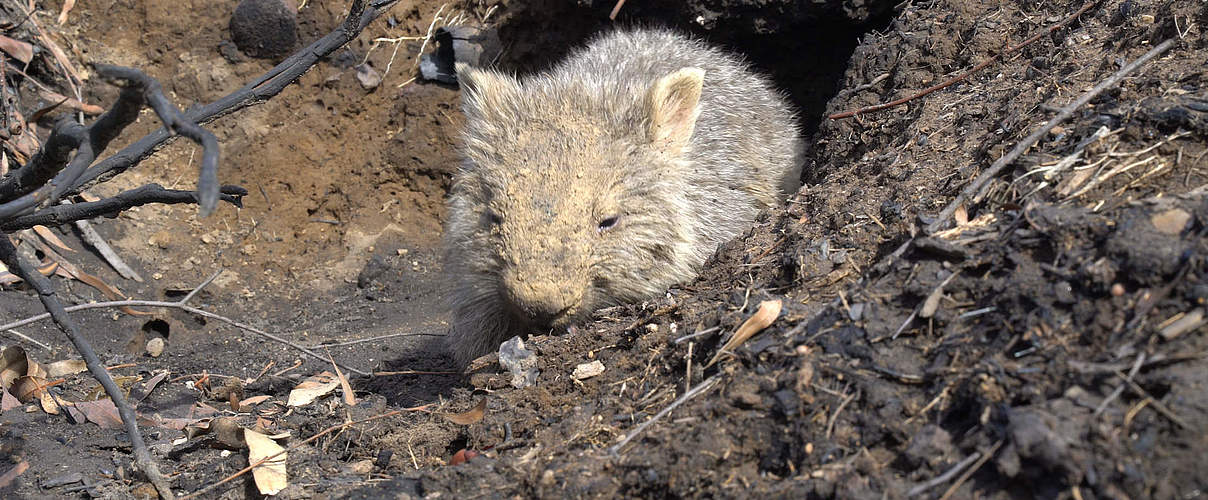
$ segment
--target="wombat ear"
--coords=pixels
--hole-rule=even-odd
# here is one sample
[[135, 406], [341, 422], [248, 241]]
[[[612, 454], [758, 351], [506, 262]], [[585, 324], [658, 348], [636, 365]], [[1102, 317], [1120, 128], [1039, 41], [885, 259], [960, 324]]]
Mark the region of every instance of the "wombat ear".
[[458, 81], [463, 93], [463, 102], [468, 108], [472, 103], [481, 108], [491, 108], [491, 101], [499, 99], [504, 91], [515, 86], [515, 82], [513, 78], [491, 70], [486, 70], [470, 66], [464, 63], [458, 62], [455, 66]]
[[688, 143], [692, 135], [700, 111], [699, 102], [702, 90], [705, 70], [688, 66], [658, 79], [650, 90], [647, 97], [647, 110], [650, 121], [649, 137], [655, 147], [674, 155], [678, 155]]

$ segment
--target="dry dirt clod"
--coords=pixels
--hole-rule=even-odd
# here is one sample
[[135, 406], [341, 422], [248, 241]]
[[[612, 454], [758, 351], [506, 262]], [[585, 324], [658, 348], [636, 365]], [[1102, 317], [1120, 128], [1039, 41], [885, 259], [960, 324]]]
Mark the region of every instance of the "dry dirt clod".
[[587, 363], [580, 364], [573, 370], [572, 377], [576, 380], [582, 380], [600, 375], [605, 371], [605, 366], [598, 360]]
[[229, 27], [232, 39], [241, 51], [252, 57], [261, 58], [275, 58], [288, 54], [297, 42], [297, 6], [293, 0], [243, 0], [236, 7], [231, 17]]

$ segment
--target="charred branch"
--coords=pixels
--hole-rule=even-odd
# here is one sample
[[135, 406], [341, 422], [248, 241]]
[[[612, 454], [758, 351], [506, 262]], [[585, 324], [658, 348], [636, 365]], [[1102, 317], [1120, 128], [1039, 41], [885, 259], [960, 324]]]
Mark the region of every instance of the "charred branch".
[[[55, 226], [104, 216], [111, 217], [122, 211], [135, 207], [154, 203], [163, 204], [176, 204], [199, 203], [199, 196], [196, 191], [167, 189], [157, 184], [149, 184], [94, 202], [76, 203], [68, 205], [56, 205], [39, 210], [31, 214], [22, 216], [0, 223], [0, 232], [11, 232], [30, 228], [36, 225]], [[219, 188], [219, 199], [242, 209], [242, 198], [248, 192], [240, 186], [224, 185]]]

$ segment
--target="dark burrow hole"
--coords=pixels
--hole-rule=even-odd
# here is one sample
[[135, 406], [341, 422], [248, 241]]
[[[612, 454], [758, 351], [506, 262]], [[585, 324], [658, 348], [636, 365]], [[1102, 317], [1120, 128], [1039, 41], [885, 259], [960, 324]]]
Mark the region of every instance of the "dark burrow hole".
[[563, 59], [570, 50], [580, 47], [596, 33], [616, 27], [637, 26], [660, 26], [685, 31], [744, 55], [760, 71], [770, 75], [798, 107], [800, 124], [807, 137], [815, 132], [824, 116], [826, 104], [839, 90], [848, 61], [862, 36], [869, 31], [885, 29], [892, 20], [894, 1], [868, 1], [857, 7], [840, 0], [805, 2], [797, 0], [652, 0], [625, 3], [615, 22], [609, 21], [608, 14], [616, 4], [615, 0], [534, 0], [510, 4], [514, 14], [499, 29], [499, 35], [506, 49], [498, 64], [504, 69], [524, 74], [541, 70]]
[[143, 332], [148, 335], [148, 338], [153, 338], [153, 336], [158, 336], [168, 340], [170, 332], [170, 326], [168, 322], [161, 319], [153, 319], [144, 323], [142, 327]]

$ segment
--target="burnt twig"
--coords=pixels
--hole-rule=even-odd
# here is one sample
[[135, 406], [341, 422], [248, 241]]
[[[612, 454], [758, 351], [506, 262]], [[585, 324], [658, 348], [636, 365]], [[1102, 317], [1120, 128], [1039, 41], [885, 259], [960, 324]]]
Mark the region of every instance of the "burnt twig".
[[37, 271], [34, 266], [21, 256], [10, 240], [6, 237], [0, 237], [0, 260], [37, 291], [39, 298], [53, 320], [68, 337], [84, 360], [90, 372], [100, 383], [118, 410], [133, 448], [136, 464], [163, 498], [172, 499], [173, 495], [166, 480], [159, 471], [149, 452], [137, 425], [136, 415], [124, 396], [122, 391], [113, 380], [91, 346], [81, 334], [78, 327], [68, 314], [56, 296], [51, 282]]
[[[199, 203], [198, 192], [186, 190], [172, 190], [153, 183], [93, 202], [84, 202], [65, 205], [56, 205], [39, 210], [31, 214], [17, 217], [0, 223], [0, 231], [11, 232], [32, 227], [36, 225], [55, 226], [77, 221], [112, 215], [130, 208], [153, 203], [166, 204]], [[246, 190], [238, 186], [225, 185], [219, 188], [219, 199], [242, 208], [241, 198], [247, 194]]]

